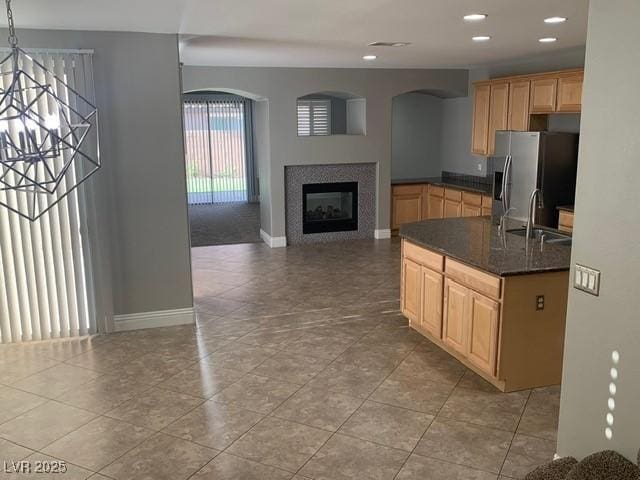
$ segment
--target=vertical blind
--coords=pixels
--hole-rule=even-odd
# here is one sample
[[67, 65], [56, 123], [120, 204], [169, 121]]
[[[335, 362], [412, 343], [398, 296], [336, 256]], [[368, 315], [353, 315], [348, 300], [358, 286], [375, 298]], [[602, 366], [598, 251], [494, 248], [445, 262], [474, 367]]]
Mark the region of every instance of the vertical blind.
[[[8, 343], [83, 335], [95, 332], [95, 321], [85, 259], [88, 250], [85, 220], [86, 216], [83, 188], [79, 187], [35, 222], [31, 222], [4, 208], [0, 208], [0, 343]], [[93, 100], [93, 76], [92, 55], [88, 53], [68, 52], [30, 51], [32, 58], [47, 68], [51, 73], [35, 73], [41, 76], [38, 80], [50, 84], [62, 98], [67, 98], [67, 90], [55, 77], [62, 79], [73, 89], [89, 100]], [[10, 205], [25, 201], [14, 191], [0, 189], [0, 200]], [[0, 77], [0, 86], [4, 89], [11, 83], [10, 65], [4, 64]], [[39, 115], [46, 116], [48, 107], [46, 102], [34, 102], [33, 107], [40, 110]], [[24, 59], [23, 69], [33, 75], [33, 62]], [[37, 201], [54, 203], [46, 195]]]
[[331, 131], [330, 118], [331, 113], [330, 108], [331, 105], [330, 100], [298, 100], [297, 105], [297, 114], [298, 136], [321, 136], [330, 135]]
[[185, 156], [187, 179], [187, 190], [190, 204], [210, 204], [253, 201], [255, 186], [252, 149], [251, 101], [243, 97], [232, 95], [202, 94], [204, 95], [188, 95], [184, 102]]

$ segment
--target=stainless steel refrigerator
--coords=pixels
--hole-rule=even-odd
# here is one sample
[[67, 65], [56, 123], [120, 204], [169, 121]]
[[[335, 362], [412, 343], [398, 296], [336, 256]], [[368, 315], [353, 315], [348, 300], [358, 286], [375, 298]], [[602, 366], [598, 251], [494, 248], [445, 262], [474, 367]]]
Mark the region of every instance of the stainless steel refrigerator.
[[494, 170], [493, 207], [493, 215], [505, 215], [522, 222], [527, 222], [530, 199], [533, 190], [537, 188], [541, 190], [543, 199], [542, 206], [536, 205], [535, 224], [557, 228], [557, 206], [574, 204], [579, 135], [570, 133], [497, 131], [495, 153], [491, 161]]

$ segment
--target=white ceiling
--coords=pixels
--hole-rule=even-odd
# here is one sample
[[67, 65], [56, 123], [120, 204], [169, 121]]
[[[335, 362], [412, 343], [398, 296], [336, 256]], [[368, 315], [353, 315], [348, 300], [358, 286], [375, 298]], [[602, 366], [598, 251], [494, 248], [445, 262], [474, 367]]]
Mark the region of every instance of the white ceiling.
[[[197, 65], [364, 67], [466, 67], [491, 64], [583, 45], [586, 39], [588, 0], [256, 0], [18, 0], [13, 5], [16, 27], [182, 33], [181, 52], [185, 64]], [[404, 48], [367, 47], [373, 41], [407, 41], [413, 44]], [[476, 23], [463, 22], [462, 15], [475, 12], [488, 13], [488, 20]], [[550, 16], [564, 16], [570, 18], [565, 24], [547, 25], [542, 20]], [[492, 41], [480, 44], [471, 41], [472, 35], [491, 35]], [[537, 40], [544, 36], [556, 36], [559, 42], [541, 45]], [[364, 62], [361, 56], [372, 52], [379, 57], [375, 62]]]

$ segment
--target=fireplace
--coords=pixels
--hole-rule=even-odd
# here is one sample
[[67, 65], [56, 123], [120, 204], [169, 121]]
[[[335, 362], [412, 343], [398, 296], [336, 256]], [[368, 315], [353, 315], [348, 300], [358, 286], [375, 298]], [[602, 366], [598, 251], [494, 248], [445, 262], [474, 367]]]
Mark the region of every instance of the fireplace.
[[303, 234], [307, 234], [331, 232], [358, 231], [358, 182], [342, 182], [340, 183], [323, 183], [303, 184]]

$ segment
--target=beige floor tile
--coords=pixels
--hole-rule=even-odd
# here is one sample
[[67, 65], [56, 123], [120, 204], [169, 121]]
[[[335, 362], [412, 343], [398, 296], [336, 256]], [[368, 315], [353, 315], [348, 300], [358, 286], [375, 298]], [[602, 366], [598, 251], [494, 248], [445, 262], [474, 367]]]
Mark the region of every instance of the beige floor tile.
[[260, 463], [292, 472], [297, 471], [324, 443], [330, 437], [331, 433], [311, 427], [272, 417], [267, 417], [248, 432], [230, 447], [228, 452]]
[[25, 391], [43, 396], [51, 399], [55, 399], [64, 393], [70, 390], [77, 390], [84, 384], [102, 375], [95, 371], [66, 364], [60, 364], [11, 384], [15, 387]]
[[429, 428], [415, 450], [416, 454], [435, 458], [452, 463], [460, 464], [465, 466], [498, 474], [506, 457], [513, 435], [509, 432], [446, 419], [437, 419]]
[[93, 348], [103, 340], [96, 340], [95, 337], [84, 337], [78, 338], [38, 341], [25, 344], [26, 348], [37, 356], [42, 356], [56, 360], [63, 361], [85, 352]]
[[21, 460], [27, 457], [33, 453], [32, 450], [16, 444], [4, 439], [0, 438], [0, 465], [4, 462], [11, 462]]
[[163, 431], [169, 434], [206, 446], [220, 450], [225, 449], [262, 419], [264, 415], [211, 401], [203, 404], [167, 427]]
[[525, 475], [537, 467], [552, 460], [556, 450], [556, 442], [543, 439], [516, 434], [514, 438], [502, 470], [501, 474], [517, 479], [524, 478]]
[[218, 368], [229, 369], [247, 373], [252, 370], [277, 353], [277, 350], [269, 349], [257, 346], [234, 343], [215, 352], [202, 360], [202, 362]]
[[298, 329], [290, 329], [285, 327], [280, 329], [266, 329], [262, 328], [257, 331], [251, 332], [238, 339], [238, 342], [272, 349], [282, 349], [285, 344], [296, 340], [303, 335], [303, 331]]
[[398, 367], [394, 372], [394, 376], [403, 376], [416, 379], [422, 379], [433, 382], [451, 385], [455, 385], [459, 382], [466, 370], [464, 366], [454, 358], [447, 353], [441, 350], [435, 351], [427, 351], [419, 350], [410, 353]]
[[213, 396], [212, 400], [219, 403], [230, 405], [260, 413], [266, 414], [270, 413], [301, 387], [297, 385], [265, 377], [248, 374], [235, 383]]
[[268, 359], [250, 373], [265, 376], [288, 382], [302, 385], [306, 383], [321, 371], [328, 365], [329, 360], [308, 356], [294, 355], [286, 353], [278, 353]]
[[0, 424], [1, 424], [21, 414], [46, 402], [47, 400], [41, 397], [12, 388], [0, 385]]
[[184, 440], [160, 433], [158, 433], [133, 449], [101, 471], [100, 473], [116, 480], [183, 480], [188, 478], [215, 457], [220, 452]]
[[152, 435], [153, 431], [106, 417], [99, 417], [44, 448], [43, 452], [93, 471], [98, 471]]
[[336, 431], [362, 403], [362, 399], [320, 389], [304, 387], [295, 394], [274, 411], [273, 415], [281, 418], [330, 431]]
[[555, 441], [557, 436], [560, 404], [560, 386], [543, 388], [533, 390], [527, 404], [523, 415], [518, 426], [518, 433], [550, 440]]
[[470, 370], [466, 370], [466, 371], [457, 386], [462, 388], [479, 391], [492, 394], [495, 394], [500, 392], [495, 386], [485, 380], [480, 376]]
[[382, 369], [394, 369], [399, 365], [411, 350], [413, 346], [402, 345], [398, 347], [381, 344], [373, 345], [365, 343], [357, 342], [344, 352], [336, 359], [336, 363], [339, 363], [364, 367], [372, 367]]
[[153, 384], [161, 382], [194, 365], [194, 361], [190, 359], [173, 356], [167, 356], [156, 353], [148, 353], [140, 357], [136, 358], [107, 373], [119, 375], [122, 378], [126, 378], [144, 383]]
[[193, 366], [156, 385], [157, 387], [207, 399], [211, 397], [244, 376], [244, 373], [235, 370], [225, 369], [206, 363], [201, 362]]
[[0, 384], [10, 384], [59, 364], [57, 360], [44, 357], [38, 357], [28, 353], [20, 355], [13, 355], [0, 361]]
[[461, 388], [456, 388], [440, 412], [440, 416], [479, 425], [486, 426], [513, 432], [516, 428], [524, 409], [530, 391], [507, 393], [498, 392], [492, 393]]
[[419, 379], [409, 378], [405, 376], [400, 376], [390, 375], [376, 390], [370, 398], [378, 402], [435, 415], [445, 403], [450, 394], [454, 386]]
[[192, 477], [192, 480], [287, 480], [291, 478], [291, 473], [232, 455], [222, 453], [215, 458], [201, 470]]
[[37, 450], [60, 438], [92, 420], [96, 415], [90, 412], [53, 401], [49, 401], [37, 407], [24, 413], [10, 421], [0, 425], [0, 436], [23, 446]]
[[147, 353], [145, 351], [135, 348], [130, 344], [124, 344], [115, 340], [101, 345], [85, 353], [73, 357], [67, 360], [66, 363], [93, 370], [104, 373], [117, 372], [120, 367]]
[[335, 337], [320, 335], [309, 335], [305, 334], [296, 341], [287, 343], [282, 349], [288, 353], [300, 355], [308, 355], [319, 358], [323, 358], [329, 360], [333, 360], [343, 353], [354, 343], [353, 339], [342, 340], [336, 341]]
[[336, 434], [329, 440], [298, 473], [316, 480], [350, 480], [356, 478], [364, 478], [372, 480], [389, 480], [393, 479], [410, 453], [378, 445], [373, 443]]
[[187, 413], [203, 402], [203, 399], [154, 387], [142, 393], [105, 414], [107, 416], [153, 430], [160, 430]]
[[308, 386], [319, 389], [324, 389], [338, 393], [360, 398], [366, 398], [376, 389], [391, 372], [393, 370], [386, 368], [371, 368], [343, 363], [333, 363], [321, 372], [309, 382]]
[[80, 388], [69, 391], [56, 399], [60, 402], [90, 411], [101, 414], [111, 410], [151, 387], [150, 385], [141, 383], [136, 380], [105, 374], [85, 384]]
[[434, 416], [370, 401], [366, 401], [349, 419], [340, 429], [340, 433], [394, 448], [411, 452], [433, 420]]
[[492, 480], [496, 480], [497, 475], [479, 470], [472, 469], [461, 465], [445, 462], [435, 459], [422, 457], [413, 453], [396, 478], [398, 480]]

